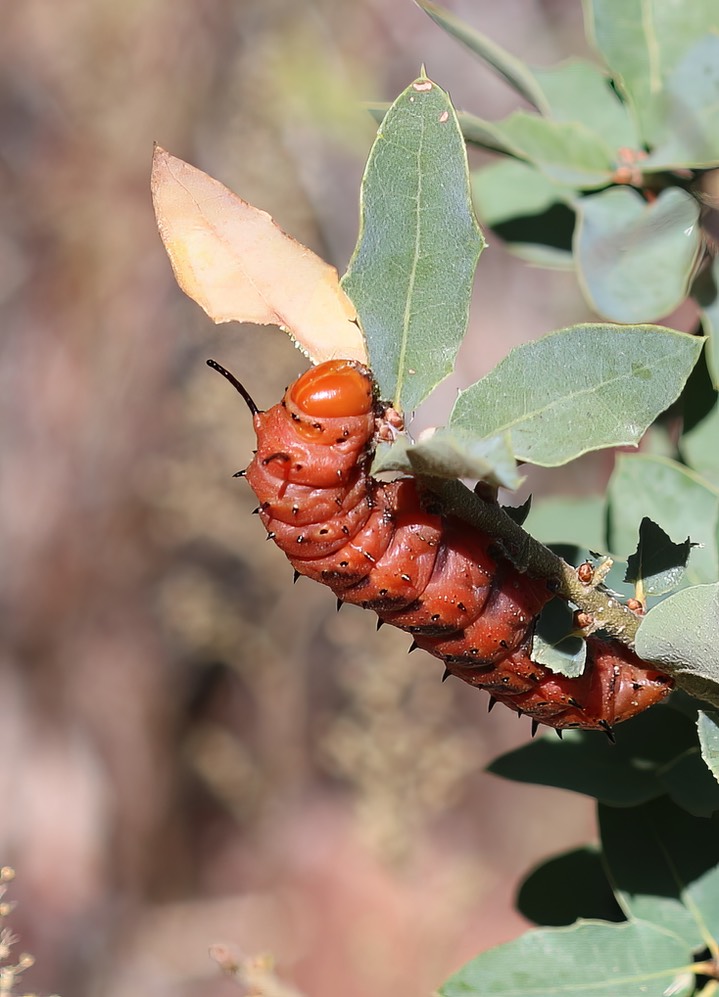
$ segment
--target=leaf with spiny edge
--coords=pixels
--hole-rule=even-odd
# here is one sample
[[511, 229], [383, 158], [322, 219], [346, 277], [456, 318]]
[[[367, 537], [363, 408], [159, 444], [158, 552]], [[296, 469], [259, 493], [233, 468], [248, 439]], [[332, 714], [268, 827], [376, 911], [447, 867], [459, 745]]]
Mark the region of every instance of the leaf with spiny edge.
[[382, 398], [393, 402], [397, 409], [410, 413], [451, 371], [466, 330], [474, 271], [485, 242], [472, 210], [465, 145], [449, 95], [423, 75], [399, 96], [384, 116], [370, 154], [362, 184], [360, 236], [342, 285], [357, 309], [367, 340], [371, 364]]
[[675, 544], [662, 528], [645, 515], [640, 523], [638, 544], [635, 553], [629, 556], [624, 581], [635, 585], [636, 596], [643, 604], [647, 595], [656, 596], [669, 592], [678, 585], [683, 575], [693, 544], [688, 536], [684, 543]]

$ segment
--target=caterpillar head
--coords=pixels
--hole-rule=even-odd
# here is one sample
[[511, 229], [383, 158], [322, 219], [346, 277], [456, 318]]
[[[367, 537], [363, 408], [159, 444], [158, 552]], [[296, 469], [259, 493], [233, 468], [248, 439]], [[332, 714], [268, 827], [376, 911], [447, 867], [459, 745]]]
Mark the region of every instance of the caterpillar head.
[[288, 389], [287, 397], [300, 414], [312, 419], [339, 418], [368, 414], [374, 407], [374, 385], [369, 371], [358, 363], [348, 360], [331, 360], [309, 369]]
[[[342, 451], [352, 452], [357, 445], [365, 446], [375, 433], [375, 417], [377, 409], [375, 383], [370, 371], [356, 361], [339, 359], [325, 362], [309, 369], [287, 388], [281, 402], [266, 412], [261, 412], [243, 385], [230, 373], [214, 360], [207, 360], [208, 365], [223, 375], [243, 397], [251, 412], [261, 449], [269, 438], [277, 443], [275, 451], [285, 456], [294, 437], [295, 446], [318, 446], [322, 449], [336, 447], [338, 456]], [[309, 458], [306, 453], [299, 463], [303, 467]], [[291, 436], [287, 435], [287, 426], [292, 426]]]
[[303, 428], [308, 430], [307, 435], [312, 435], [312, 426], [317, 420], [365, 416], [374, 410], [376, 439], [391, 444], [405, 428], [402, 415], [390, 405], [377, 401], [376, 387], [370, 371], [359, 363], [349, 360], [333, 360], [321, 364], [307, 371], [288, 390], [286, 398], [299, 418], [309, 420], [309, 430], [306, 422]]

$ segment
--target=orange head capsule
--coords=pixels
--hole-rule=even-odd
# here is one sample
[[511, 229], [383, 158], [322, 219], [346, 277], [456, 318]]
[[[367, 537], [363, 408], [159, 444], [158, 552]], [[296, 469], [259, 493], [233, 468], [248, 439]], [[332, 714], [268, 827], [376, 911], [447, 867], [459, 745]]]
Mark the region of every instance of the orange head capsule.
[[311, 418], [340, 418], [367, 414], [372, 410], [374, 402], [372, 381], [366, 369], [351, 361], [345, 360], [332, 360], [321, 364], [307, 371], [289, 388], [289, 397], [300, 412]]

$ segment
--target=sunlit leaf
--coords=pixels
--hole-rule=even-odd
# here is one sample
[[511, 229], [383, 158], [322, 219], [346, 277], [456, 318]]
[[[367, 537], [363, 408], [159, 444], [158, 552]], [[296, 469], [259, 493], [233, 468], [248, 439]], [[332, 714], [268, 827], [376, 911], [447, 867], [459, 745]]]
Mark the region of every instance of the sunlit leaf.
[[663, 529], [646, 516], [640, 522], [638, 548], [628, 559], [625, 581], [634, 584], [643, 595], [660, 595], [670, 591], [678, 585], [684, 572], [692, 545], [688, 537], [683, 543], [675, 544]]
[[715, 387], [719, 389], [719, 253], [713, 259], [710, 267], [703, 271], [692, 288], [693, 295], [701, 307], [702, 327], [707, 340], [706, 356], [708, 369]]
[[504, 133], [499, 123], [492, 122], [465, 111], [459, 111], [457, 115], [462, 134], [467, 142], [488, 150], [501, 153], [507, 156], [523, 159], [523, 155], [519, 149], [515, 147]]
[[459, 395], [450, 419], [451, 427], [459, 427], [481, 437], [511, 431], [514, 454], [520, 459], [545, 466], [561, 465], [593, 449], [637, 443], [649, 425], [679, 394], [701, 350], [701, 343], [693, 337], [661, 327], [641, 326], [580, 325], [556, 332], [514, 349], [495, 369]]
[[717, 26], [716, 0], [694, 0], [690, 3], [676, 3], [663, 0], [586, 0], [585, 7], [588, 32], [609, 66], [639, 123], [641, 138], [651, 146], [662, 140], [670, 129], [666, 105], [666, 86], [671, 73], [686, 55], [693, 44]]
[[574, 634], [573, 611], [563, 599], [553, 599], [542, 610], [537, 621], [532, 644], [532, 660], [547, 667], [553, 672], [572, 678], [579, 676], [583, 673], [586, 661], [586, 641]]
[[682, 436], [679, 446], [683, 458], [691, 468], [698, 472], [715, 486], [719, 487], [719, 448], [717, 444], [719, 440], [719, 399], [705, 417]]
[[551, 496], [535, 500], [527, 520], [526, 529], [531, 535], [545, 544], [562, 542], [600, 552], [606, 548], [604, 499], [599, 497], [576, 498]]
[[639, 145], [636, 127], [625, 105], [611, 86], [609, 77], [601, 67], [582, 59], [574, 58], [548, 68], [533, 68], [533, 74], [546, 98], [549, 116], [559, 121], [579, 121], [600, 136], [614, 153], [622, 147], [635, 148]]
[[719, 657], [716, 652], [719, 645], [719, 582], [683, 589], [667, 598], [651, 610], [641, 622], [636, 639], [636, 652], [643, 659], [654, 662], [677, 679], [685, 690], [715, 706], [719, 706]]
[[516, 488], [521, 480], [509, 443], [509, 437], [505, 435], [484, 439], [478, 439], [462, 432], [448, 429], [439, 429], [430, 436], [416, 443], [401, 438], [390, 450], [379, 450], [373, 466], [373, 472], [394, 471], [453, 479], [460, 477], [480, 479], [496, 486], [512, 489]]
[[719, 62], [719, 34], [708, 34], [695, 42], [668, 76], [663, 97], [664, 133], [642, 168], [655, 170], [680, 167], [704, 168], [715, 166], [719, 160]]
[[512, 147], [518, 149], [522, 157], [531, 162], [554, 182], [573, 188], [589, 189], [604, 186], [610, 182], [614, 167], [614, 154], [601, 136], [594, 132], [581, 121], [555, 121], [522, 111], [517, 111], [496, 125]]
[[378, 381], [381, 395], [404, 411], [412, 411], [451, 371], [466, 328], [474, 270], [484, 242], [471, 207], [466, 150], [449, 96], [429, 79], [419, 78], [400, 95], [384, 117], [370, 155], [362, 185], [360, 237], [343, 284], [357, 308], [367, 337], [372, 367]]
[[617, 924], [598, 921], [580, 921], [571, 927], [532, 930], [514, 941], [489, 950], [473, 959], [439, 988], [442, 997], [553, 997], [587, 994], [599, 997], [665, 997], [670, 991], [673, 997], [687, 997], [694, 992], [693, 976], [689, 975], [683, 986], [677, 979], [686, 965], [691, 962], [691, 949], [679, 938], [663, 929], [641, 921]]
[[574, 248], [579, 278], [589, 301], [597, 312], [612, 320], [626, 323], [651, 321], [667, 315], [685, 299], [702, 241], [697, 200], [676, 186], [663, 191], [653, 203], [647, 203], [636, 190], [626, 187], [613, 187], [597, 194], [579, 199], [576, 203], [578, 221], [574, 237]]
[[158, 227], [179, 285], [217, 323], [234, 320], [279, 325], [287, 330], [300, 348], [316, 362], [335, 357], [355, 359], [366, 362], [366, 352], [353, 305], [340, 287], [336, 270], [282, 231], [268, 214], [252, 206], [213, 178], [157, 147], [153, 160], [152, 191]]
[[719, 512], [719, 490], [679, 463], [662, 457], [619, 454], [608, 488], [609, 508], [609, 545], [611, 550], [621, 555], [633, 550], [641, 521], [647, 515], [671, 536], [686, 537], [700, 545], [692, 549], [681, 585], [689, 585], [716, 580], [719, 572], [716, 535]]
[[529, 163], [512, 159], [502, 159], [474, 171], [471, 176], [472, 190], [479, 215], [485, 223], [493, 227], [498, 224], [519, 217], [541, 214], [557, 203], [571, 201], [571, 196], [561, 187], [550, 180]]
[[507, 244], [509, 249], [520, 258], [539, 265], [564, 269], [573, 268], [572, 239], [574, 224], [574, 210], [570, 205], [572, 194], [549, 179], [534, 166], [521, 160], [504, 158], [474, 171], [471, 176], [472, 191], [477, 212], [482, 222], [493, 229]]

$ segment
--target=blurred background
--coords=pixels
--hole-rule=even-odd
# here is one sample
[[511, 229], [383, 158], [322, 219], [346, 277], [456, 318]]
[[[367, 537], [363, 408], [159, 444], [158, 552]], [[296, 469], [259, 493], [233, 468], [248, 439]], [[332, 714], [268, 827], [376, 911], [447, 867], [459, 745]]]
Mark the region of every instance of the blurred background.
[[[207, 953], [214, 945], [220, 962], [272, 953], [279, 978], [258, 992], [335, 997], [411, 997], [426, 993], [475, 952], [513, 937], [527, 925], [511, 908], [517, 883], [534, 861], [594, 836], [590, 802], [558, 791], [513, 785], [482, 773], [487, 761], [529, 738], [529, 726], [456, 681], [440, 685], [441, 666], [432, 658], [406, 654], [409, 639], [351, 606], [338, 615], [330, 592], [303, 580], [293, 587], [291, 569], [250, 514], [254, 497], [232, 473], [247, 463], [253, 439], [242, 401], [203, 363], [211, 355], [241, 376], [261, 406], [271, 405], [302, 367], [302, 357], [277, 330], [215, 325], [177, 289], [154, 225], [148, 185], [153, 140], [205, 170], [275, 217], [285, 229], [344, 271], [357, 236], [359, 182], [375, 129], [361, 101], [390, 100], [416, 76], [422, 63], [460, 106], [494, 119], [516, 107], [517, 98], [407, 0], [127, 0], [24, 0], [3, 6], [0, 71], [0, 863], [16, 868], [10, 925], [37, 961], [18, 988], [71, 997], [223, 997], [243, 990]], [[518, 342], [587, 317], [572, 275], [533, 270], [509, 257], [492, 235], [479, 267], [471, 330], [456, 378], [442, 388], [422, 419], [441, 423], [458, 386], [478, 378]], [[580, 5], [570, 0], [447, 1], [448, 7], [523, 58], [544, 65], [585, 50]], [[533, 487], [592, 488], [603, 472], [579, 462], [559, 483], [536, 479]]]

